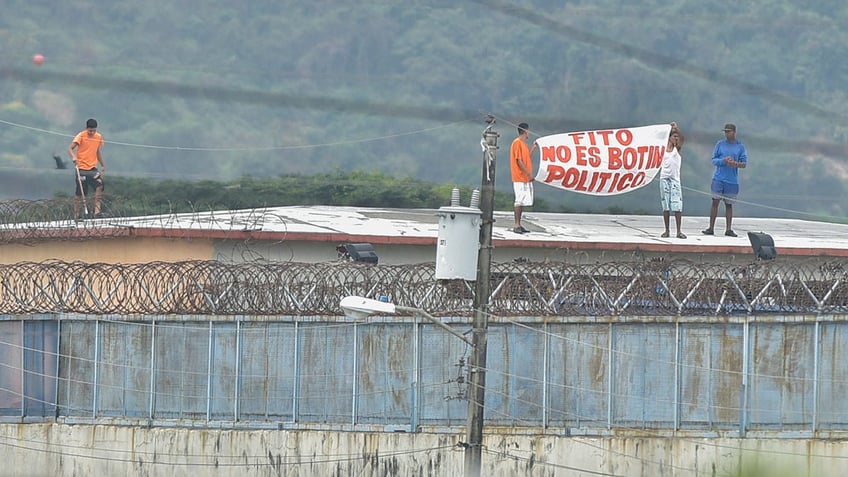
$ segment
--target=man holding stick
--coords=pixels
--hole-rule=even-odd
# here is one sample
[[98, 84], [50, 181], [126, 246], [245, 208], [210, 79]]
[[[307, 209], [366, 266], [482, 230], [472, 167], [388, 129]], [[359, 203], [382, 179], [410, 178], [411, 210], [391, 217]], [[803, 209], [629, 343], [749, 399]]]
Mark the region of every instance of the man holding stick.
[[[101, 204], [104, 185], [102, 176], [105, 171], [105, 163], [102, 158], [101, 149], [103, 142], [102, 136], [97, 130], [98, 124], [95, 119], [88, 119], [86, 123], [86, 129], [77, 134], [68, 147], [68, 151], [75, 165], [75, 176], [76, 187], [74, 203], [74, 209], [75, 219], [80, 220], [80, 203], [84, 206], [86, 216], [90, 215], [85, 200], [85, 195], [89, 193], [90, 186], [95, 191], [94, 210], [94, 218], [102, 218]], [[98, 165], [102, 166], [100, 170], [96, 169]]]

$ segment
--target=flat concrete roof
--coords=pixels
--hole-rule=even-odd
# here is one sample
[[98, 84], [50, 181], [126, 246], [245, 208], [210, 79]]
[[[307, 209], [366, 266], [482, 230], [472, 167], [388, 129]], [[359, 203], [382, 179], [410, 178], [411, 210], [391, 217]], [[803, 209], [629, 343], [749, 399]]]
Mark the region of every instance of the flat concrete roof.
[[[525, 212], [522, 224], [532, 233], [518, 234], [512, 232], [513, 216], [511, 211], [494, 213], [493, 243], [494, 247], [541, 248], [598, 251], [642, 251], [703, 254], [750, 254], [752, 249], [746, 232], [764, 232], [772, 237], [780, 255], [848, 257], [848, 225], [795, 219], [734, 217], [733, 228], [738, 238], [724, 236], [724, 216], [717, 218], [715, 236], [702, 235], [701, 231], [707, 227], [709, 218], [701, 216], [683, 216], [683, 232], [689, 237], [685, 240], [674, 237], [674, 218], [671, 219], [672, 238], [660, 238], [664, 226], [661, 216], [574, 214]], [[284, 240], [334, 242], [366, 242], [377, 244], [435, 245], [438, 234], [438, 209], [395, 209], [325, 206], [292, 206], [238, 211], [221, 211], [141, 217], [102, 219], [85, 221], [80, 225], [67, 225], [69, 234], [95, 237], [99, 228], [122, 228], [127, 236], [194, 237], [266, 240]], [[50, 238], [56, 238], [54, 228]]]

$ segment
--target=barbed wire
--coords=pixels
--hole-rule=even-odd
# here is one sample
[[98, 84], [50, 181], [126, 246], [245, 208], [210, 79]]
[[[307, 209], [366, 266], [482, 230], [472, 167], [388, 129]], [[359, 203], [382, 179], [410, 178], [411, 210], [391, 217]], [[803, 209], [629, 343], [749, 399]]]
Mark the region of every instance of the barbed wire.
[[[0, 314], [67, 313], [134, 315], [181, 314], [230, 315], [341, 315], [340, 298], [351, 295], [370, 297], [384, 296], [397, 305], [421, 309], [436, 316], [466, 316], [472, 313], [474, 287], [470, 281], [436, 279], [434, 263], [402, 265], [375, 265], [342, 260], [320, 263], [274, 262], [229, 263], [218, 261], [192, 261], [121, 264], [52, 261], [0, 265]], [[493, 264], [489, 313], [501, 316], [610, 316], [615, 315], [692, 316], [776, 313], [848, 313], [848, 260], [838, 259], [798, 262], [760, 261], [742, 265], [700, 263], [682, 259], [667, 261], [612, 262], [591, 264], [514, 262]]]
[[[118, 197], [104, 194], [102, 216], [98, 218], [82, 216], [82, 206], [77, 219], [73, 198], [64, 198], [29, 200], [23, 199], [0, 201], [0, 243], [34, 243], [51, 240], [76, 241], [129, 236], [131, 229], [141, 227], [168, 229], [171, 236], [180, 236], [179, 230], [214, 230], [224, 238], [228, 233], [261, 230], [265, 222], [285, 223], [272, 209], [262, 207], [236, 210], [213, 210], [200, 204], [186, 203], [157, 206], [127, 202]], [[89, 197], [88, 206], [91, 210], [94, 204]]]

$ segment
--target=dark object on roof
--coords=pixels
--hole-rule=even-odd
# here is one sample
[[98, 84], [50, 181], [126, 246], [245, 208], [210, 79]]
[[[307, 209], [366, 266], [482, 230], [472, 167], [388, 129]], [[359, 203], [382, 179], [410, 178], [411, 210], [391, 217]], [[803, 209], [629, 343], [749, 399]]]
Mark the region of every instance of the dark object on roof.
[[378, 262], [378, 257], [373, 247], [370, 243], [359, 243], [355, 244], [343, 244], [338, 246], [337, 249], [340, 258], [358, 262], [363, 262], [377, 264]]
[[66, 164], [59, 155], [55, 154], [53, 154], [53, 159], [55, 160], [56, 164], [56, 169], [65, 169], [67, 168]]
[[754, 252], [757, 259], [766, 260], [774, 260], [777, 256], [777, 252], [772, 237], [766, 233], [760, 232], [748, 232], [748, 237]]

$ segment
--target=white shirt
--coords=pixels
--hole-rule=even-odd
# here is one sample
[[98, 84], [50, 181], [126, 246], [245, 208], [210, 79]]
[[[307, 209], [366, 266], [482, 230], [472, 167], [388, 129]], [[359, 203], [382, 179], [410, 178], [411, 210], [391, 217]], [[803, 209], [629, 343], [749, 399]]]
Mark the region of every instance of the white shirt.
[[680, 182], [680, 172], [682, 157], [679, 153], [676, 147], [672, 147], [664, 154], [661, 165], [660, 176], [661, 179], [670, 178]]

